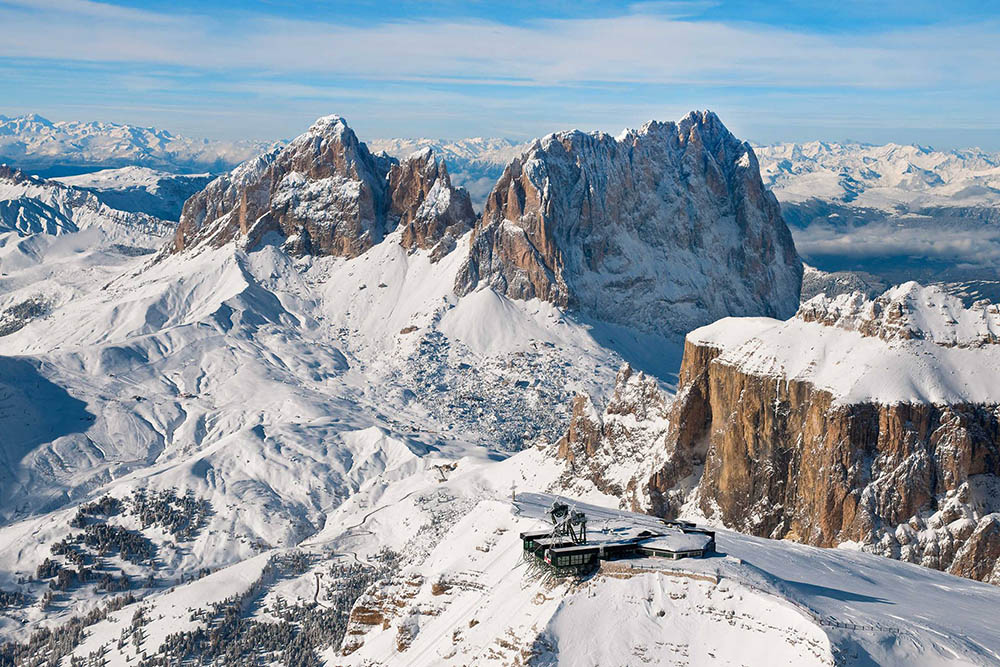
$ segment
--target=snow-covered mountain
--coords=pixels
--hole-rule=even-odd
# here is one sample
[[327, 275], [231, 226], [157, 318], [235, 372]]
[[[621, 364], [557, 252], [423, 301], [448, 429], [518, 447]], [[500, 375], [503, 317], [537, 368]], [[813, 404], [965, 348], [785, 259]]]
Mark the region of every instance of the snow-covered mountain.
[[457, 237], [463, 236], [473, 223], [474, 215], [467, 191], [452, 186], [446, 167], [427, 150], [414, 154], [401, 163], [392, 158], [372, 155], [340, 116], [330, 116], [319, 119], [309, 130], [284, 147], [259, 156], [218, 179], [185, 204], [173, 246], [173, 252], [236, 241], [249, 250], [276, 240], [289, 254], [356, 257], [383, 240], [391, 231], [401, 227], [400, 241], [407, 249], [434, 248], [433, 256], [437, 259], [454, 250]]
[[[601, 473], [628, 484], [630, 467], [655, 474], [665, 455], [651, 449], [674, 424], [667, 387], [679, 361], [679, 347], [642, 318], [604, 322], [586, 300], [545, 300], [492, 285], [487, 263], [508, 277], [520, 266], [500, 235], [475, 244], [468, 202], [430, 151], [399, 161], [372, 154], [339, 117], [326, 117], [285, 148], [267, 152], [213, 181], [186, 203], [177, 232], [154, 257], [130, 256], [98, 232], [0, 234], [0, 461], [0, 662], [149, 666], [197, 660], [226, 664], [654, 664], [782, 661], [805, 665], [997, 661], [1000, 639], [989, 612], [1000, 600], [1000, 588], [856, 551], [834, 551], [719, 532], [719, 555], [699, 562], [636, 561], [633, 569], [611, 563], [586, 582], [535, 580], [520, 565], [520, 530], [539, 527], [552, 493], [572, 493], [598, 530], [623, 501], [583, 474], [588, 445], [560, 440], [569, 425], [601, 413], [601, 437], [628, 436], [648, 445], [649, 458], [620, 459]], [[609, 215], [619, 162], [579, 157], [594, 194], [564, 178], [549, 180], [538, 220], [555, 234], [544, 258], [588, 256], [594, 263], [561, 262], [558, 276], [574, 295], [593, 266], [612, 270], [618, 249], [651, 259], [656, 280], [670, 281], [693, 266], [714, 278], [706, 289], [731, 294], [741, 313], [780, 312], [767, 295], [788, 296], [798, 259], [783, 263], [780, 221], [756, 174], [752, 154], [712, 117], [630, 132], [631, 142], [571, 133], [581, 145], [598, 144], [610, 152], [677, 157], [628, 190], [637, 215], [681, 202], [706, 205], [722, 219], [723, 240], [692, 224], [681, 262], [662, 261], [678, 249], [658, 246], [635, 221]], [[546, 139], [530, 161], [514, 161], [524, 180], [495, 192], [515, 231], [534, 232], [516, 189], [533, 192], [532, 170], [570, 168], [574, 159], [548, 161]], [[744, 266], [763, 266], [752, 285], [756, 299], [744, 299], [745, 275], [729, 267], [716, 242], [742, 245]], [[609, 225], [605, 258], [584, 251], [602, 237], [568, 225], [581, 201], [588, 201], [588, 223]], [[474, 251], [482, 271], [478, 287], [460, 280]], [[607, 285], [642, 304], [641, 284]], [[700, 291], [688, 313], [716, 298]], [[486, 247], [497, 248], [497, 263], [482, 262]], [[610, 245], [614, 231], [622, 231], [628, 247]]]
[[798, 304], [803, 269], [774, 196], [763, 187], [752, 148], [735, 138], [712, 112], [693, 112], [676, 124], [651, 122], [616, 138], [603, 133], [563, 132], [535, 141], [527, 151], [509, 164], [492, 192], [473, 234], [471, 251], [458, 279], [456, 290], [463, 295], [483, 285], [514, 299], [544, 299], [601, 320], [649, 331], [682, 336], [686, 331], [724, 316], [754, 312], [780, 317], [791, 316]]
[[102, 202], [113, 208], [124, 211], [145, 213], [162, 219], [174, 221], [179, 219], [184, 202], [194, 194], [203, 189], [213, 178], [208, 174], [175, 174], [142, 167], [131, 166], [117, 169], [101, 170], [85, 174], [51, 179], [61, 183], [93, 192]]
[[36, 114], [14, 117], [0, 116], [0, 159], [27, 171], [45, 176], [59, 176], [91, 170], [96, 167], [114, 168], [132, 166], [143, 166], [175, 172], [210, 171], [216, 172], [230, 168], [258, 154], [267, 148], [267, 144], [249, 141], [226, 142], [187, 138], [154, 128], [103, 122], [66, 121], [52, 122]]
[[62, 235], [90, 229], [98, 230], [110, 241], [149, 250], [162, 244], [166, 236], [174, 231], [174, 224], [141, 212], [125, 211], [109, 206], [99, 197], [90, 191], [65, 185], [56, 181], [37, 178], [5, 165], [0, 165], [0, 233], [13, 232], [20, 236], [39, 234]]
[[773, 190], [783, 204], [800, 204], [811, 199], [848, 204], [860, 209], [875, 209], [891, 213], [910, 212], [939, 208], [997, 208], [1000, 204], [1000, 155], [974, 149], [943, 152], [919, 146], [893, 144], [879, 145], [813, 142], [803, 144], [789, 143], [755, 147], [765, 184]]
[[[975, 149], [940, 151], [914, 145], [813, 142], [754, 146], [764, 184], [778, 198], [801, 255], [822, 270], [867, 273], [887, 282], [996, 280], [995, 267], [1000, 259], [1000, 171], [1000, 155]], [[468, 188], [478, 210], [508, 161], [531, 146], [500, 139], [476, 139], [449, 141], [390, 139], [373, 142], [374, 148], [401, 157], [421, 147], [430, 146], [445, 159], [456, 183]]]
[[916, 146], [890, 144], [879, 146], [814, 142], [756, 147], [765, 184], [772, 189], [782, 205], [782, 212], [793, 233], [799, 253], [811, 264], [828, 271], [852, 270], [875, 274], [890, 282], [996, 280], [1000, 246], [1000, 155], [974, 149], [944, 152]]

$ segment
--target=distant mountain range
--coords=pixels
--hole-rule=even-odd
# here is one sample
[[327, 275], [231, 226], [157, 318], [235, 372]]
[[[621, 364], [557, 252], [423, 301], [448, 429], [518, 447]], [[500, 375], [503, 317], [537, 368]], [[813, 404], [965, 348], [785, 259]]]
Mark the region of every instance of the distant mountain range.
[[66, 121], [54, 122], [36, 114], [14, 117], [0, 116], [0, 160], [39, 176], [69, 176], [105, 168], [140, 166], [175, 172], [218, 172], [227, 170], [267, 149], [269, 145], [261, 142], [247, 141], [227, 142], [188, 138], [155, 128], [103, 122]]

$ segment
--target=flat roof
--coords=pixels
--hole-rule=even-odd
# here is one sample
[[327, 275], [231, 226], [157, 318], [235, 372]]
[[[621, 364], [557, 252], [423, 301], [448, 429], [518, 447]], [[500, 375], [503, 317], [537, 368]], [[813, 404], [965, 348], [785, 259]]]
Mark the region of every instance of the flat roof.
[[599, 545], [586, 544], [584, 545], [574, 545], [562, 547], [554, 547], [549, 550], [556, 555], [561, 555], [578, 552], [596, 552], [600, 549]]
[[551, 529], [545, 530], [527, 531], [520, 533], [520, 539], [531, 539], [541, 537], [545, 537], [551, 534]]
[[652, 538], [640, 542], [638, 546], [664, 552], [676, 553], [698, 551], [705, 551], [713, 540], [711, 536], [701, 533], [678, 533], [665, 536]]
[[535, 540], [539, 545], [546, 546], [573, 545], [572, 541], [565, 537], [560, 536], [558, 537], [545, 537]]

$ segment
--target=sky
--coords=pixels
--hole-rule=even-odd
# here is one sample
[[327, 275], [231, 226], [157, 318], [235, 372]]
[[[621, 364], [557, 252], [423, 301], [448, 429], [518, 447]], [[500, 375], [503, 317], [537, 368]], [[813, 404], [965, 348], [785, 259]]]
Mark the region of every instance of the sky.
[[344, 116], [361, 138], [501, 136], [521, 140], [568, 128], [616, 132], [652, 119], [676, 120], [692, 109], [713, 109], [738, 136], [761, 143], [815, 140], [916, 143], [937, 148], [978, 147], [1000, 151], [1000, 4], [974, 0], [840, 0], [836, 2], [669, 0], [664, 2], [530, 1], [319, 2], [306, 0], [173, 0], [169, 2], [70, 0], [0, 0], [0, 114], [38, 113], [53, 120], [98, 120], [157, 126], [181, 134], [218, 139], [284, 140], [301, 132], [318, 116], [334, 113]]

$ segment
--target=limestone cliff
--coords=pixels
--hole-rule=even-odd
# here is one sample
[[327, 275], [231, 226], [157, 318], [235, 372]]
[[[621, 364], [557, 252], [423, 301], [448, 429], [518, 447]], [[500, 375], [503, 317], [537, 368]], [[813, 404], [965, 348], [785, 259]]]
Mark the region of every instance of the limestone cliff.
[[[645, 481], [646, 503], [666, 516], [681, 510], [675, 492], [678, 482], [704, 462], [697, 498], [701, 513], [735, 529], [757, 535], [792, 539], [822, 546], [856, 543], [869, 551], [1000, 584], [1000, 528], [1000, 401], [990, 397], [989, 375], [995, 377], [1000, 350], [992, 336], [999, 318], [995, 307], [979, 304], [970, 309], [938, 290], [908, 284], [869, 301], [859, 295], [813, 299], [789, 322], [729, 319], [688, 335], [679, 392], [672, 408], [664, 465]], [[806, 347], [816, 356], [802, 358]]]
[[462, 295], [484, 284], [515, 299], [540, 298], [603, 320], [661, 334], [678, 335], [726, 315], [791, 316], [798, 304], [802, 267], [774, 196], [762, 186], [757, 161], [749, 145], [736, 139], [712, 112], [694, 112], [678, 123], [651, 122], [616, 138], [603, 133], [563, 132], [540, 139], [509, 164], [488, 199], [472, 238], [469, 258], [457, 278], [456, 291]]
[[294, 255], [328, 255], [355, 258], [402, 224], [402, 243], [406, 248], [434, 248], [438, 257], [455, 246], [455, 239], [471, 227], [474, 217], [467, 192], [452, 186], [445, 166], [426, 151], [400, 162], [382, 155], [372, 155], [341, 117], [329, 116], [317, 120], [309, 130], [282, 149], [277, 149], [247, 162], [214, 181], [186, 202], [170, 249], [173, 253], [204, 244], [216, 247], [237, 239], [251, 249], [272, 238]]

